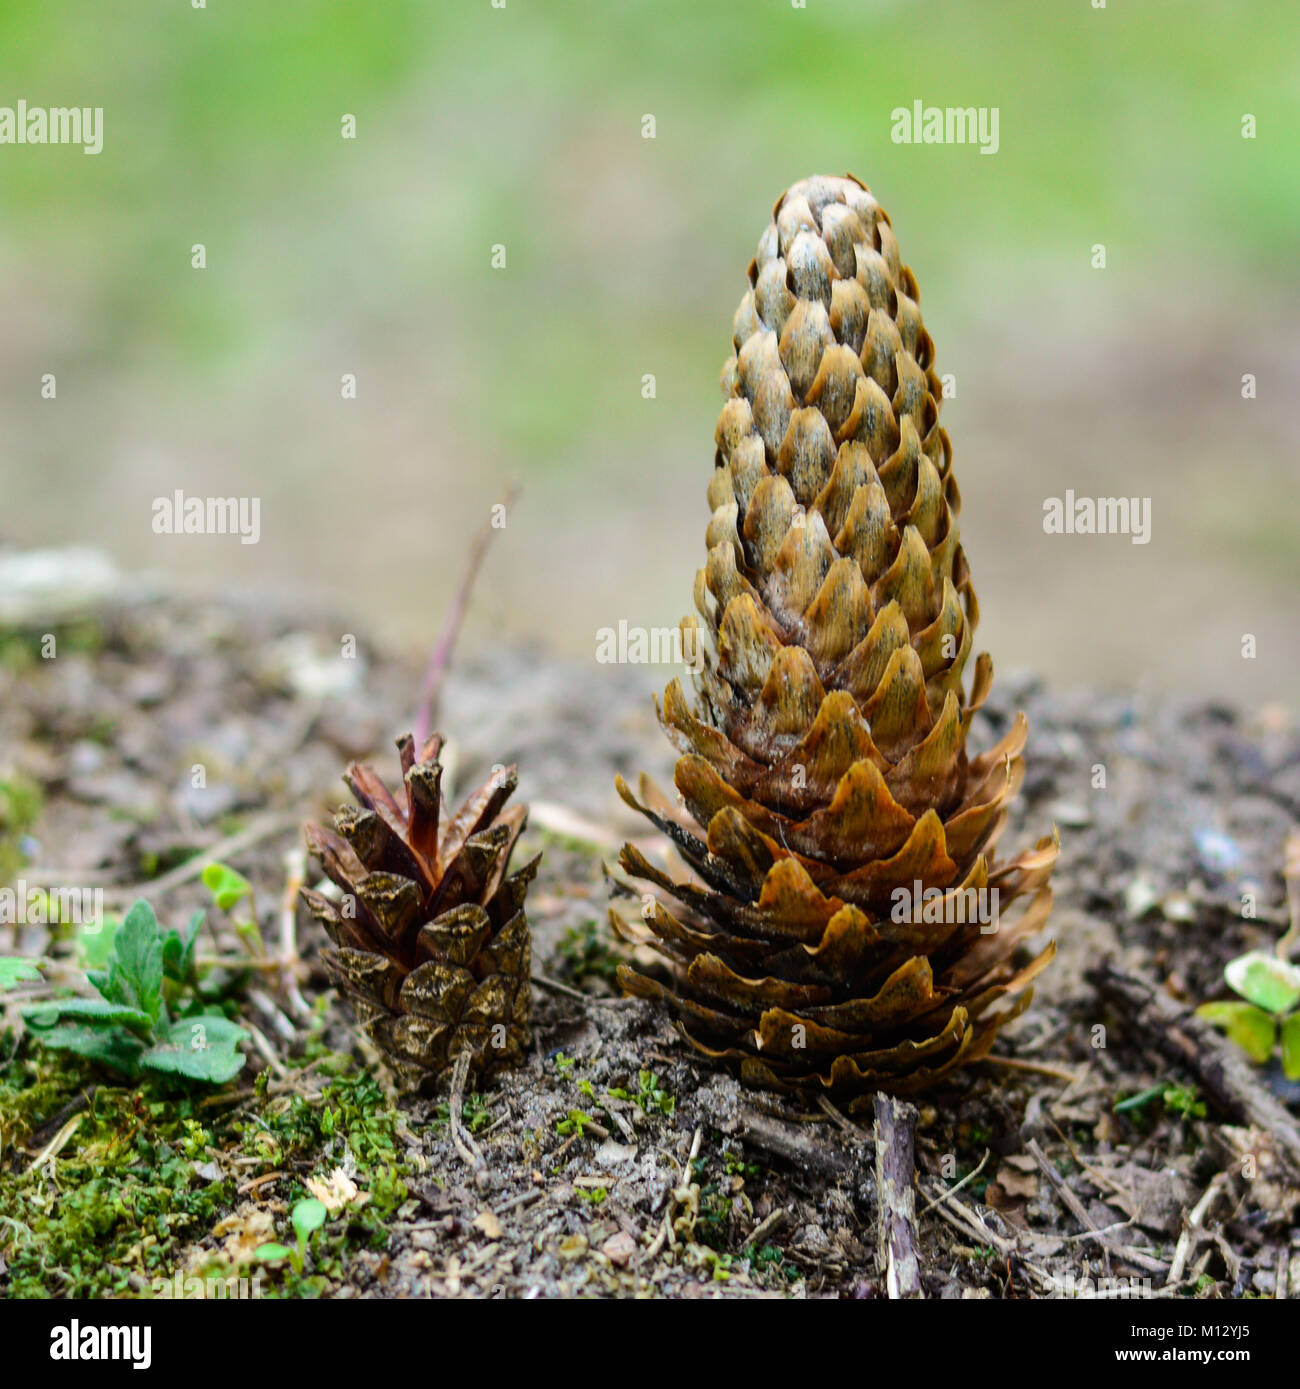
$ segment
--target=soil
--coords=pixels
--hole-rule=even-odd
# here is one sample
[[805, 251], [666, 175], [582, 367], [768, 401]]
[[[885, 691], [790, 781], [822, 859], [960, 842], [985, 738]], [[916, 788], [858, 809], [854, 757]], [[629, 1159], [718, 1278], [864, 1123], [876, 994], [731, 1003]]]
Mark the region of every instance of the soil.
[[[208, 855], [232, 864], [255, 885], [261, 928], [273, 950], [292, 938], [294, 985], [250, 989], [240, 1008], [258, 1032], [250, 1064], [208, 1112], [222, 1115], [194, 1169], [222, 1187], [207, 1220], [177, 1236], [163, 1269], [242, 1268], [230, 1231], [284, 1228], [292, 1194], [341, 1166], [365, 1193], [371, 1172], [339, 1136], [254, 1162], [221, 1136], [296, 1096], [318, 1102], [325, 1058], [375, 1075], [391, 1116], [400, 1193], [381, 1225], [328, 1261], [307, 1256], [306, 1281], [274, 1275], [268, 1290], [331, 1296], [881, 1296], [873, 1133], [839, 1114], [750, 1091], [683, 1051], [670, 1027], [645, 1003], [616, 998], [608, 977], [621, 948], [605, 921], [608, 863], [624, 834], [645, 835], [611, 791], [616, 771], [671, 778], [671, 756], [651, 713], [654, 671], [564, 664], [539, 651], [505, 646], [455, 666], [441, 710], [461, 787], [497, 762], [520, 763], [521, 793], [534, 807], [524, 850], [546, 851], [527, 909], [534, 934], [533, 1048], [526, 1065], [466, 1103], [461, 1142], [447, 1121], [447, 1099], [399, 1099], [320, 968], [321, 931], [287, 894], [303, 870], [299, 824], [343, 801], [342, 764], [363, 755], [396, 779], [395, 735], [407, 731], [420, 662], [357, 641], [330, 615], [279, 611], [258, 595], [186, 596], [115, 581], [59, 610], [10, 611], [0, 635], [0, 779], [36, 789], [40, 812], [0, 847], [11, 855], [0, 871], [29, 884], [104, 886], [111, 908], [147, 894], [165, 923], [206, 907], [221, 955], [239, 949], [195, 872]], [[1028, 774], [1004, 845], [1059, 829], [1062, 848], [1050, 934], [1061, 948], [1026, 1014], [1000, 1036], [997, 1056], [920, 1101], [915, 1139], [922, 1288], [928, 1297], [1046, 1297], [1092, 1293], [1216, 1297], [1300, 1295], [1299, 1190], [1280, 1143], [1186, 1065], [1170, 1062], [1088, 977], [1104, 959], [1188, 1005], [1224, 996], [1223, 965], [1248, 948], [1270, 948], [1288, 924], [1282, 845], [1300, 817], [1300, 732], [1283, 712], [1167, 702], [1087, 690], [1052, 693], [1031, 678], [1001, 678], [975, 729], [981, 746], [994, 742], [1020, 707], [1030, 715]], [[69, 1200], [88, 1169], [77, 1164], [77, 1137], [42, 1159], [68, 1108], [63, 1095], [0, 1149], [0, 1168], [30, 1229], [26, 1200]], [[18, 1007], [76, 980], [69, 942], [42, 926], [2, 927], [0, 949], [47, 959], [46, 980], [6, 995], [3, 1061], [40, 1061]], [[120, 1291], [146, 1292], [156, 1268], [145, 1242], [122, 1261]], [[1274, 1066], [1255, 1075], [1294, 1126], [1298, 1097]], [[0, 1231], [0, 1292], [9, 1293], [13, 1243]], [[73, 1277], [52, 1269], [47, 1292], [57, 1296]], [[55, 659], [41, 659], [41, 638], [57, 635]]]

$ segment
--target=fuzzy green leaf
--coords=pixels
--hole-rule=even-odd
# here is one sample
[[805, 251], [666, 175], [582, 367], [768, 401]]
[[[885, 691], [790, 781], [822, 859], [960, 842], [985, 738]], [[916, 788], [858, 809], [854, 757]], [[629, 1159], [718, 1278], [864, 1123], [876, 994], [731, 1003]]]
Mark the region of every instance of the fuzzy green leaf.
[[0, 958], [0, 991], [11, 989], [21, 982], [39, 980], [41, 977], [39, 967], [32, 961], [21, 958]]
[[252, 1257], [256, 1262], [271, 1263], [278, 1263], [290, 1257], [293, 1251], [281, 1244], [272, 1242], [261, 1245], [254, 1252]]
[[240, 1072], [246, 1064], [246, 1058], [236, 1050], [238, 1044], [247, 1040], [247, 1032], [222, 1016], [197, 1015], [174, 1021], [168, 1026], [158, 1042], [142, 1056], [141, 1065], [150, 1070], [216, 1084], [224, 1084]]
[[1201, 1005], [1196, 1011], [1197, 1015], [1221, 1029], [1257, 1063], [1262, 1064], [1267, 1061], [1272, 1053], [1276, 1038], [1276, 1022], [1270, 1014], [1250, 1003], [1216, 1002]]
[[185, 932], [170, 931], [163, 941], [163, 970], [166, 978], [180, 984], [194, 983], [194, 962], [198, 936], [205, 918], [204, 911], [196, 911], [192, 916]]
[[1234, 959], [1225, 967], [1224, 976], [1230, 987], [1245, 999], [1272, 1014], [1283, 1014], [1293, 1009], [1300, 1000], [1300, 968], [1271, 954], [1255, 950]]
[[182, 978], [186, 980], [196, 979], [197, 975], [195, 963], [199, 933], [205, 921], [205, 914], [201, 909], [192, 913], [185, 938], [184, 948], [181, 960]]
[[1280, 1027], [1281, 1051], [1283, 1072], [1290, 1081], [1300, 1081], [1300, 1013], [1284, 1019]]
[[162, 962], [164, 978], [176, 982], [182, 982], [181, 970], [184, 951], [184, 943], [179, 934], [173, 930], [162, 939]]
[[100, 999], [71, 998], [42, 1003], [24, 1011], [24, 1019], [30, 1027], [40, 1030], [50, 1028], [64, 1018], [75, 1018], [108, 1024], [117, 1023], [149, 1031], [153, 1021], [148, 1014], [134, 1008]]
[[44, 1046], [54, 1050], [68, 1051], [104, 1065], [131, 1080], [135, 1080], [139, 1077], [140, 1060], [146, 1045], [124, 1029], [113, 1027], [97, 1027], [85, 1024], [64, 1024], [34, 1032], [32, 1036]]
[[87, 972], [106, 970], [112, 957], [116, 933], [122, 923], [116, 916], [108, 915], [99, 920], [83, 923], [78, 927], [76, 941], [78, 961]]
[[107, 987], [100, 989], [110, 1001], [126, 1004], [148, 1014], [151, 1020], [157, 1020], [162, 1000], [163, 954], [159, 928], [151, 906], [142, 899], [132, 905], [115, 937], [113, 958], [110, 964]]

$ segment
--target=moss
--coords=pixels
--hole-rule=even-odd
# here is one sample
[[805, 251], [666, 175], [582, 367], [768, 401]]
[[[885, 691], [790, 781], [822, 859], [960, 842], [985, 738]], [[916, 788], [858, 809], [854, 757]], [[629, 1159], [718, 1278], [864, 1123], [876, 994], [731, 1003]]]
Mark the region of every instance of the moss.
[[[351, 1071], [347, 1058], [333, 1058], [347, 1068], [319, 1090], [274, 1097], [254, 1115], [237, 1123], [244, 1155], [265, 1158], [269, 1170], [289, 1170], [294, 1178], [280, 1186], [278, 1194], [287, 1208], [310, 1193], [304, 1182], [310, 1176], [324, 1176], [351, 1155], [358, 1187], [370, 1197], [365, 1205], [338, 1212], [311, 1238], [309, 1259], [301, 1273], [290, 1267], [268, 1271], [264, 1296], [318, 1297], [344, 1276], [347, 1259], [360, 1249], [383, 1249], [390, 1235], [387, 1222], [408, 1198], [408, 1166], [399, 1145], [398, 1131], [404, 1120], [388, 1101], [378, 1083], [367, 1073]], [[293, 1243], [287, 1213], [281, 1233], [287, 1244]], [[258, 1077], [258, 1087], [266, 1093], [266, 1074]]]
[[771, 1243], [765, 1243], [750, 1255], [749, 1270], [751, 1279], [760, 1286], [781, 1287], [799, 1280], [803, 1275], [798, 1266], [786, 1260], [784, 1253], [779, 1247]]
[[556, 952], [559, 963], [558, 975], [576, 984], [589, 977], [594, 977], [609, 983], [615, 982], [618, 965], [627, 957], [617, 949], [610, 933], [602, 930], [594, 918], [567, 929], [557, 946]]
[[[407, 1200], [407, 1166], [396, 1135], [402, 1119], [370, 1075], [354, 1071], [347, 1057], [317, 1058], [311, 1072], [291, 1073], [292, 1093], [270, 1094], [265, 1073], [257, 1078], [251, 1104], [224, 1106], [198, 1096], [163, 1099], [150, 1090], [99, 1084], [92, 1068], [74, 1058], [41, 1051], [24, 1041], [0, 1073], [0, 1211], [0, 1256], [8, 1268], [0, 1280], [0, 1294], [12, 1297], [149, 1295], [154, 1279], [167, 1279], [194, 1261], [213, 1267], [216, 1256], [195, 1248], [239, 1199], [235, 1187], [276, 1171], [284, 1174], [274, 1188], [276, 1208], [307, 1195], [306, 1179], [350, 1162], [367, 1204], [338, 1213], [312, 1238], [312, 1254], [303, 1274], [265, 1271], [264, 1296], [318, 1296], [341, 1276], [350, 1253], [386, 1244], [390, 1217]], [[58, 1151], [32, 1172], [33, 1158], [70, 1124], [74, 1125]], [[212, 1162], [223, 1175], [214, 1182], [197, 1169]]]
[[[95, 1084], [93, 1069], [76, 1059], [39, 1052], [30, 1056], [25, 1046], [0, 1072], [0, 1118], [6, 1141], [0, 1173], [0, 1205], [7, 1213], [0, 1231], [0, 1252], [7, 1266], [4, 1288], [8, 1297], [116, 1297], [146, 1291], [154, 1278], [171, 1276], [179, 1242], [207, 1229], [234, 1196], [231, 1179], [209, 1182], [196, 1171], [191, 1153], [206, 1146], [194, 1099], [151, 1101], [143, 1091]], [[74, 1124], [59, 1150], [34, 1171], [29, 1149], [43, 1149]]]

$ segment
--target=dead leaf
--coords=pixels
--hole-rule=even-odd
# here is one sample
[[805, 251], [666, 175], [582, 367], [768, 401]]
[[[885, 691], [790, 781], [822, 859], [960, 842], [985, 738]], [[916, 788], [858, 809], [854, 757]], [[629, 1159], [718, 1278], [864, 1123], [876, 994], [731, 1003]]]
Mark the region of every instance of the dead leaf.
[[308, 1178], [305, 1184], [314, 1196], [323, 1203], [329, 1212], [334, 1213], [349, 1206], [360, 1208], [370, 1200], [369, 1193], [359, 1190], [356, 1184], [342, 1168], [335, 1168], [326, 1182], [316, 1178]]
[[223, 1252], [231, 1264], [238, 1265], [250, 1262], [257, 1247], [274, 1239], [274, 1223], [271, 1213], [267, 1210], [246, 1205], [226, 1216], [213, 1227], [212, 1235], [223, 1240]]
[[619, 1143], [616, 1139], [610, 1138], [604, 1142], [594, 1155], [594, 1160], [598, 1163], [604, 1165], [620, 1165], [635, 1158], [638, 1150], [635, 1144], [630, 1145]]
[[504, 1234], [504, 1228], [496, 1215], [489, 1210], [484, 1209], [473, 1221], [473, 1226], [481, 1231], [490, 1240], [500, 1240]]
[[1039, 1190], [1038, 1174], [1018, 1171], [1005, 1160], [1000, 1167], [997, 1176], [997, 1184], [1008, 1198], [1032, 1200], [1037, 1197]]

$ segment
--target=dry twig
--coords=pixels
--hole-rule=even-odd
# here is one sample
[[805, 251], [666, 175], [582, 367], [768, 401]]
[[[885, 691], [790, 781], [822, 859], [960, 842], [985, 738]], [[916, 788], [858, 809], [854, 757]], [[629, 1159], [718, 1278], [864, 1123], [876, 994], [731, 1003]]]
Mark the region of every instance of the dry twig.
[[917, 1111], [914, 1106], [890, 1096], [877, 1094], [874, 1104], [876, 1151], [876, 1181], [878, 1205], [877, 1244], [878, 1262], [891, 1300], [923, 1298], [916, 1224], [914, 1146]]
[[464, 1128], [462, 1120], [464, 1092], [471, 1058], [469, 1051], [463, 1051], [457, 1056], [453, 1072], [449, 1102], [449, 1130], [456, 1150], [468, 1167], [476, 1174], [485, 1167], [484, 1159], [473, 1138]]
[[1206, 1217], [1229, 1185], [1231, 1178], [1227, 1172], [1220, 1172], [1213, 1178], [1200, 1198], [1189, 1214], [1185, 1215], [1183, 1225], [1165, 1286], [1181, 1282], [1189, 1258], [1205, 1234], [1204, 1225]]
[[1165, 1262], [1133, 1249], [1098, 1227], [1088, 1214], [1079, 1198], [1069, 1187], [1036, 1140], [1031, 1138], [1026, 1146], [1027, 1151], [1034, 1157], [1061, 1201], [1105, 1250], [1119, 1258], [1148, 1272], [1165, 1274], [1169, 1267]]
[[[852, 1175], [856, 1166], [854, 1156], [842, 1148], [822, 1141], [817, 1127], [790, 1124], [750, 1108], [743, 1108], [734, 1119], [722, 1123], [723, 1131], [740, 1137], [748, 1145], [780, 1158], [806, 1173], [815, 1174], [832, 1181]], [[811, 1142], [808, 1135], [810, 1129], [813, 1136]]]
[[600, 1006], [624, 1007], [636, 1003], [637, 999], [630, 997], [614, 997], [608, 998], [592, 995], [538, 973], [532, 973], [531, 978], [532, 982], [542, 987], [585, 1004]]
[[946, 1198], [954, 1194], [976, 1178], [984, 1168], [991, 1155], [991, 1149], [986, 1149], [977, 1167], [953, 1185], [944, 1189], [944, 1194], [931, 1200], [919, 1214], [918, 1219], [929, 1213]]

